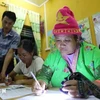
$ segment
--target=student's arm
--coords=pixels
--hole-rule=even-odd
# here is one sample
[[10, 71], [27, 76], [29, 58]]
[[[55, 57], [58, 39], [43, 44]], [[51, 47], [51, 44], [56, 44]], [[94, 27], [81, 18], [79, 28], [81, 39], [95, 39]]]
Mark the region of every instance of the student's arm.
[[13, 52], [14, 50], [13, 49], [9, 49], [9, 50], [5, 58], [4, 63], [2, 68], [1, 75], [2, 79], [5, 78], [5, 74], [8, 66], [13, 57]]
[[32, 84], [34, 80], [32, 79], [21, 79], [23, 80], [18, 80], [14, 83], [17, 84], [29, 85], [33, 85]]
[[15, 77], [17, 73], [15, 71], [11, 71], [10, 74], [8, 74], [9, 77], [14, 78]]
[[53, 73], [52, 67], [51, 69], [51, 66], [48, 66], [51, 64], [52, 65], [51, 59], [52, 57], [51, 56], [53, 55], [49, 54], [44, 63], [42, 66], [43, 67], [39, 70], [37, 70], [36, 76], [38, 81], [41, 80], [39, 81], [43, 81], [47, 86], [50, 81]]
[[5, 57], [4, 63], [2, 68], [1, 75], [2, 78], [5, 78], [5, 74], [8, 66], [13, 57], [13, 53], [16, 48], [17, 50], [17, 47], [20, 41], [20, 36], [18, 35], [16, 35], [13, 39], [11, 43], [10, 48], [7, 53]]
[[94, 64], [93, 62], [94, 71], [92, 67], [92, 69], [91, 73], [92, 71], [95, 78], [96, 79], [92, 82], [100, 88], [100, 50], [97, 46], [97, 48], [95, 48], [93, 53], [95, 54], [93, 54]]

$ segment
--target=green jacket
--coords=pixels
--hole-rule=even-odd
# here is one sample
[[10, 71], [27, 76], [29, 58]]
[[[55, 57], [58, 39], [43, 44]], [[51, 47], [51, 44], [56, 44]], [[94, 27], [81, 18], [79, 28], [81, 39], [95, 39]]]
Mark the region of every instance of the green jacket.
[[[44, 63], [44, 65], [40, 71], [40, 72], [37, 73], [37, 79], [39, 80], [43, 80], [48, 84], [50, 81], [52, 85], [54, 87], [61, 87], [61, 83], [64, 79], [66, 76], [67, 78], [70, 73], [67, 67], [67, 63], [62, 57], [59, 51], [57, 50], [54, 52], [50, 53]], [[80, 72], [81, 73], [85, 76], [90, 80], [93, 81], [99, 79], [100, 79], [100, 52], [99, 48], [91, 44], [85, 43], [87, 42], [82, 42], [80, 48], [77, 64], [76, 68], [76, 72]]]

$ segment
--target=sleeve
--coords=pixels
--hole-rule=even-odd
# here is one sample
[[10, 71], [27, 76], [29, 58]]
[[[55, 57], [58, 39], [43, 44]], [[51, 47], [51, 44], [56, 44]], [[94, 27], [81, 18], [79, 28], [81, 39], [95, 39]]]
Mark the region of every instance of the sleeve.
[[21, 62], [19, 62], [14, 68], [13, 70], [15, 70], [13, 71], [19, 74], [21, 73], [21, 68], [20, 70], [21, 66]]
[[11, 43], [11, 44], [10, 48], [15, 49], [17, 49], [18, 45], [20, 41], [20, 36], [18, 35], [16, 35], [13, 39]]
[[44, 62], [42, 58], [41, 57], [37, 57], [35, 61], [36, 65], [36, 72], [37, 72], [41, 69]]
[[53, 72], [50, 66], [49, 67], [50, 63], [49, 65], [51, 59], [51, 55], [49, 55], [45, 61], [43, 65], [41, 70], [36, 74], [36, 76], [38, 80], [42, 80], [46, 82], [47, 85], [50, 81], [53, 73]]
[[95, 66], [94, 71], [94, 76], [96, 80], [100, 80], [100, 52], [99, 48], [95, 48], [93, 58], [94, 56], [93, 60], [94, 58], [94, 68]]

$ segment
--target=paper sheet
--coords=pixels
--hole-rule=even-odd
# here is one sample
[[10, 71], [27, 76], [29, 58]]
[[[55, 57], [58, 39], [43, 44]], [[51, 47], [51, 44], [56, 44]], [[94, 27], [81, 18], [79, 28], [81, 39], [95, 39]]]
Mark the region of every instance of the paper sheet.
[[65, 94], [60, 91], [56, 90], [46, 90], [48, 91], [44, 94], [40, 96], [34, 96], [33, 94], [29, 96], [27, 96], [16, 100], [100, 100], [98, 99], [93, 96], [91, 96], [87, 99], [79, 99], [75, 98], [77, 99], [70, 97], [70, 96]]
[[22, 88], [23, 88], [27, 87], [23, 85], [8, 85], [10, 86], [4, 88], [2, 89], [10, 90], [14, 90]]
[[5, 87], [5, 83], [0, 83], [0, 88]]
[[16, 98], [17, 97], [21, 97], [26, 95], [34, 93], [31, 91], [31, 87], [27, 87], [22, 85], [11, 85], [5, 88], [0, 89], [0, 96], [3, 100], [8, 99]]
[[[44, 93], [43, 95], [40, 96], [35, 96], [35, 95], [33, 95], [33, 92], [32, 92], [30, 87], [27, 87], [22, 85], [10, 85], [10, 86], [8, 86], [7, 88], [0, 89], [0, 96], [3, 100], [12, 99], [12, 98], [18, 98], [19, 97], [19, 99], [16, 99], [16, 100], [77, 100], [77, 99], [74, 98], [71, 98], [70, 96], [63, 93], [61, 91], [59, 91], [59, 89], [54, 89], [54, 88], [50, 90], [47, 90], [46, 93]], [[86, 100], [100, 100], [96, 98], [94, 96], [91, 96], [87, 99]], [[5, 86], [5, 84], [0, 84], [0, 86]], [[78, 100], [81, 100], [81, 99], [78, 99]], [[85, 100], [85, 99], [82, 99], [82, 100]], [[28, 96], [27, 96], [28, 95]]]

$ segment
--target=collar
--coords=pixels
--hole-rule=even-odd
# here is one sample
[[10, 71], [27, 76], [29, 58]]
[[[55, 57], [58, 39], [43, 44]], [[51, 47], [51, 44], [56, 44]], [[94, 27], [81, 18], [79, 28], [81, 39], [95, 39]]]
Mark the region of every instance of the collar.
[[[10, 32], [5, 35], [7, 36], [13, 36], [13, 30], [10, 31]], [[4, 28], [0, 29], [0, 33], [4, 34], [3, 33], [3, 29]]]

